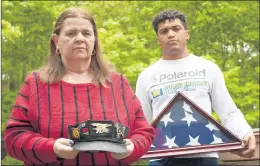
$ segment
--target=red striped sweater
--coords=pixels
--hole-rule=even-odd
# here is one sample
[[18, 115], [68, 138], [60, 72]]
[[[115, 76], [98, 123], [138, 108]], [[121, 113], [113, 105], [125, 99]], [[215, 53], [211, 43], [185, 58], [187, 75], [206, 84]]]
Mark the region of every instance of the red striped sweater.
[[[51, 163], [57, 165], [125, 165], [133, 162], [140, 158], [143, 154], [147, 152], [152, 142], [154, 135], [154, 130], [147, 122], [144, 117], [143, 111], [139, 102], [125, 77], [115, 72], [110, 76], [112, 81], [107, 84], [107, 87], [99, 86], [90, 83], [82, 84], [72, 84], [62, 81], [50, 84], [41, 82], [38, 73], [32, 73], [26, 79], [17, 97], [4, 134], [4, 139], [7, 152], [13, 157], [24, 162], [26, 165]], [[68, 139], [68, 134], [67, 129], [69, 124], [74, 124], [85, 121], [90, 119], [95, 120], [114, 120], [130, 127], [128, 138], [134, 143], [134, 152], [128, 157], [119, 161], [111, 157], [109, 152], [92, 153], [86, 152], [80, 152], [76, 159], [58, 161], [53, 150], [53, 146], [55, 139], [63, 137]]]

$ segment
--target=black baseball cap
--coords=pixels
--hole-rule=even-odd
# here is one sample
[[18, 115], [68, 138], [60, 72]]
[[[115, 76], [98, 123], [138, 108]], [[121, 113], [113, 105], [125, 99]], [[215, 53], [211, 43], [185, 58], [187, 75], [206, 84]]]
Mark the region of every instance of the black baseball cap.
[[68, 135], [69, 139], [73, 140], [74, 144], [72, 145], [73, 149], [75, 149], [79, 151], [85, 151], [94, 152], [105, 151], [117, 153], [126, 153], [127, 151], [124, 139], [125, 139], [128, 133], [129, 129], [129, 127], [123, 125], [117, 122], [107, 120], [101, 121], [93, 120], [89, 120], [75, 125], [69, 125], [68, 128]]

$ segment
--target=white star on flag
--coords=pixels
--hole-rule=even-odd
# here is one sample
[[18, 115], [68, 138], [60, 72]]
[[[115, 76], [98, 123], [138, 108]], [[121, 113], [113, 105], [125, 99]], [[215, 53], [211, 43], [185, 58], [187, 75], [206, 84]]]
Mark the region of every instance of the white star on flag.
[[166, 136], [166, 143], [162, 145], [164, 146], [168, 146], [168, 148], [177, 147], [179, 146], [177, 145], [176, 145], [174, 141], [175, 141], [176, 136], [171, 139]]
[[223, 143], [222, 139], [217, 137], [214, 135], [213, 134], [214, 141], [210, 143], [213, 144]]
[[196, 121], [197, 123], [197, 120], [193, 118], [193, 116], [192, 115], [185, 112], [183, 113], [185, 113], [185, 117], [182, 119], [180, 120], [184, 121], [188, 121], [187, 122], [189, 128], [191, 121]]
[[174, 122], [170, 117], [170, 113], [172, 112], [167, 113], [169, 114], [164, 115], [164, 117], [159, 121], [163, 121], [165, 126], [166, 127], [169, 121], [170, 122]]
[[190, 105], [188, 105], [184, 100], [182, 108], [187, 112], [192, 113], [193, 113], [190, 107]]
[[152, 143], [151, 146], [152, 148], [156, 148], [155, 147]]
[[197, 138], [194, 138], [189, 135], [190, 142], [187, 144], [185, 145], [192, 145], [190, 146], [198, 145], [202, 145], [198, 142], [199, 136], [195, 137]]
[[208, 129], [212, 131], [215, 130], [219, 130], [215, 125], [209, 122], [210, 123], [205, 126], [208, 128], [210, 128]]

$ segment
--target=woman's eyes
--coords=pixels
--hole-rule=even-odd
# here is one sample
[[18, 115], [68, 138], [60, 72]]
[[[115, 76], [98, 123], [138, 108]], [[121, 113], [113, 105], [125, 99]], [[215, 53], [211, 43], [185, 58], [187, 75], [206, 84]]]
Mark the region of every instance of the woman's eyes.
[[70, 36], [74, 35], [76, 33], [72, 32], [68, 32], [67, 35]]
[[[67, 36], [73, 36], [77, 35], [78, 32], [69, 32], [68, 31]], [[82, 35], [85, 36], [90, 36], [92, 34], [89, 32], [82, 32]]]
[[92, 35], [88, 32], [84, 32], [83, 35], [87, 36]]

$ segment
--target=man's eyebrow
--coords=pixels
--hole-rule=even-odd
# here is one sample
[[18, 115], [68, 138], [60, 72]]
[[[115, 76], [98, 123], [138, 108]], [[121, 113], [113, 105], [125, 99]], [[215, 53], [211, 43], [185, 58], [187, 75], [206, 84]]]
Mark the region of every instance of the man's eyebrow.
[[175, 25], [167, 27], [166, 27], [159, 29], [159, 31], [166, 30], [172, 28], [181, 27], [181, 25]]
[[169, 27], [166, 27], [159, 29], [159, 31], [167, 30], [171, 28]]
[[175, 26], [171, 26], [174, 27], [181, 27], [181, 25], [173, 25]]

